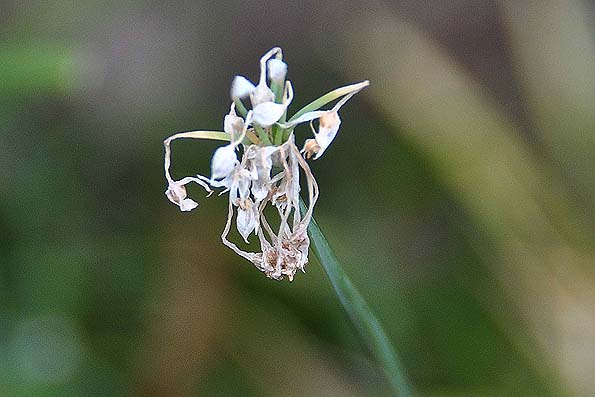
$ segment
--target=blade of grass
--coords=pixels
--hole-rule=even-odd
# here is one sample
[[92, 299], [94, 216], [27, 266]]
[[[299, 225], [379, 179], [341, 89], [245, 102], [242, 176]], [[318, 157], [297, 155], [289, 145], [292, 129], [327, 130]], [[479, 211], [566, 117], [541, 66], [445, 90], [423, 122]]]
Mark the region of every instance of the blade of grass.
[[197, 139], [217, 140], [226, 141], [230, 141], [230, 135], [224, 132], [218, 131], [209, 131], [201, 130], [199, 131], [193, 131], [183, 132], [177, 133], [167, 138], [166, 140], [172, 141], [176, 139], [184, 138]]
[[[412, 392], [399, 359], [382, 326], [362, 296], [351, 281], [336, 258], [322, 232], [313, 217], [308, 229], [312, 245], [311, 248], [317, 257], [329, 279], [336, 294], [352, 322], [382, 368], [396, 396], [412, 396]], [[300, 200], [301, 213], [305, 213], [306, 209], [302, 200]]]
[[369, 85], [369, 81], [365, 81], [338, 88], [322, 96], [308, 104], [302, 108], [292, 116], [288, 122], [291, 122], [295, 120], [306, 113], [320, 109], [323, 106], [337, 99], [354, 91], [359, 90]]

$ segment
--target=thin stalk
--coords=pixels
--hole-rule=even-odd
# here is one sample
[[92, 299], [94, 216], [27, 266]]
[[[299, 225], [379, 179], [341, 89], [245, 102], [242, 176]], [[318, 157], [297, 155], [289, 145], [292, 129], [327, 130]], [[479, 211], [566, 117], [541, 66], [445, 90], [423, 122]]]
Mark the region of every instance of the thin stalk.
[[[335, 292], [347, 314], [383, 370], [396, 396], [412, 396], [412, 392], [399, 359], [383, 328], [362, 296], [351, 281], [336, 258], [323, 234], [313, 217], [308, 229], [312, 245], [312, 249], [324, 269]], [[300, 199], [301, 212], [304, 213], [306, 208], [302, 200]]]
[[246, 117], [248, 111], [245, 106], [241, 100], [241, 99], [238, 98], [234, 100], [237, 112], [238, 111], [242, 117]]
[[258, 126], [259, 125], [254, 125], [254, 128], [257, 134], [257, 135], [265, 146], [269, 146], [272, 145], [269, 135], [263, 128]]

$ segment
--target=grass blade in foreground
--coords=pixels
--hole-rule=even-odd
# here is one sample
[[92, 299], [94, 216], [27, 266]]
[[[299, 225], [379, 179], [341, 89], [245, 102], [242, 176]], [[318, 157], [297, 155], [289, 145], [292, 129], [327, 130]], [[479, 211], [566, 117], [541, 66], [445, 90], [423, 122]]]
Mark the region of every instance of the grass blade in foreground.
[[[396, 396], [412, 396], [412, 391], [405, 377], [404, 371], [394, 349], [381, 325], [362, 296], [352, 283], [337, 260], [313, 217], [308, 229], [311, 241], [311, 248], [316, 255], [324, 269], [341, 303], [355, 326], [379, 363], [386, 375]], [[300, 199], [302, 213], [305, 209], [304, 204]]]

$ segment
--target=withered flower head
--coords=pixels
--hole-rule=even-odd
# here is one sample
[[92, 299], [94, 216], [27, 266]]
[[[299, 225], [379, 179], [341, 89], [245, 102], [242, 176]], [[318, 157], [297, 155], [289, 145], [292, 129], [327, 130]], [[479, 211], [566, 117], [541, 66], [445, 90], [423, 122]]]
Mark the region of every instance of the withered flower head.
[[[197, 207], [198, 203], [187, 197], [186, 184], [195, 182], [211, 194], [213, 188], [222, 188], [221, 194], [229, 193], [228, 217], [221, 236], [223, 243], [239, 255], [250, 261], [269, 278], [280, 280], [287, 276], [291, 282], [298, 270], [303, 271], [308, 261], [309, 240], [307, 230], [319, 192], [318, 187], [306, 159], [321, 157], [337, 135], [341, 122], [338, 111], [355, 94], [370, 84], [366, 81], [336, 89], [305, 106], [291, 118], [287, 118], [287, 111], [293, 99], [293, 89], [290, 81], [286, 81], [287, 65], [282, 59], [282, 50], [275, 46], [260, 59], [260, 74], [258, 84], [254, 84], [245, 77], [237, 76], [233, 79], [230, 93], [232, 101], [229, 112], [224, 119], [224, 132], [206, 131], [196, 131], [176, 134], [165, 140], [165, 175], [168, 182], [167, 197], [183, 211], [190, 211]], [[198, 174], [175, 181], [170, 175], [171, 141], [180, 138], [189, 138], [227, 140], [229, 144], [220, 147], [214, 152], [211, 162], [211, 178]], [[259, 242], [260, 249], [255, 252], [245, 251], [228, 239], [235, 216], [236, 229], [246, 244], [254, 234]], [[301, 151], [296, 147], [294, 130], [298, 124], [310, 122], [314, 137], [306, 140]], [[301, 174], [304, 178], [308, 204], [306, 212], [302, 214], [299, 207], [300, 181]], [[278, 219], [272, 223], [277, 226], [273, 229], [265, 212], [267, 207], [272, 207]], [[332, 109], [324, 110], [319, 108], [335, 100], [339, 100]], [[248, 98], [252, 110], [245, 108]], [[314, 120], [318, 120], [318, 132], [314, 127]]]

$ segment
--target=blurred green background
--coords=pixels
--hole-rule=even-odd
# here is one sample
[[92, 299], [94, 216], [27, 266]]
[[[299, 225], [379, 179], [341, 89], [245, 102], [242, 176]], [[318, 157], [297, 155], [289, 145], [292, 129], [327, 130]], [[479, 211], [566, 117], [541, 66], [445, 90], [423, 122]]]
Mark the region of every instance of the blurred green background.
[[[316, 1], [38, 2], [3, 0], [0, 9], [0, 395], [384, 396], [389, 387], [345, 316], [315, 258], [293, 283], [271, 281], [223, 246], [218, 239], [226, 217], [226, 198], [204, 198], [200, 189], [191, 192], [201, 202], [197, 212], [182, 213], [164, 197], [162, 140], [174, 132], [197, 129], [220, 130], [229, 105], [229, 85], [235, 73], [257, 79], [259, 56], [275, 45], [282, 46], [296, 94], [292, 111], [337, 86], [369, 78], [371, 85], [342, 109], [342, 131], [322, 159], [311, 163], [322, 193], [314, 214], [343, 265], [385, 326], [419, 396], [591, 396], [595, 394], [595, 68], [594, 3], [574, 0], [514, 1]], [[208, 173], [210, 157], [217, 142], [175, 142], [173, 174]], [[310, 135], [307, 126], [296, 132], [299, 144]]]

